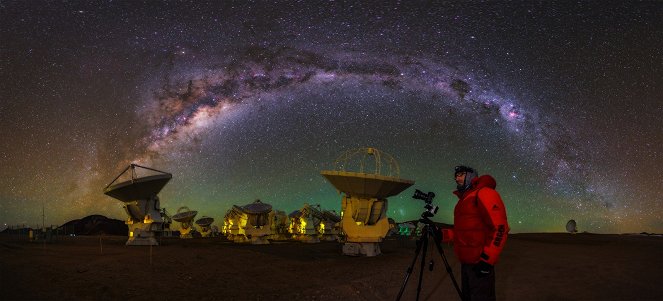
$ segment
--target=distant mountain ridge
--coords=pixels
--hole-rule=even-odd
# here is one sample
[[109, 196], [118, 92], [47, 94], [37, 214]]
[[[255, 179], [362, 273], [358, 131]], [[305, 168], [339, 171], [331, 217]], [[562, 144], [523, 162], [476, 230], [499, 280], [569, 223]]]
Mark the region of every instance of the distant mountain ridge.
[[119, 235], [124, 236], [128, 235], [128, 228], [124, 221], [115, 219], [111, 219], [101, 215], [91, 215], [80, 219], [72, 220], [58, 227], [58, 230], [63, 231], [69, 234], [82, 235], [98, 235], [102, 234], [111, 235]]

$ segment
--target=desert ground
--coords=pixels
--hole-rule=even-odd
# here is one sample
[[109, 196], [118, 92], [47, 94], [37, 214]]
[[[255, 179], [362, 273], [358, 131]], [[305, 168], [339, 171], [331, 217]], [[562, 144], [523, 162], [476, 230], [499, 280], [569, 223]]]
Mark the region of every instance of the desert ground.
[[[112, 236], [89, 236], [61, 237], [50, 243], [32, 242], [23, 237], [3, 233], [0, 237], [0, 300], [395, 300], [414, 255], [415, 239], [388, 238], [381, 244], [382, 254], [375, 257], [350, 257], [341, 255], [341, 245], [335, 241], [310, 244], [298, 242], [277, 242], [270, 245], [235, 244], [223, 238], [162, 239], [160, 246], [125, 246], [126, 237]], [[498, 300], [663, 300], [663, 237], [640, 235], [550, 234], [510, 234], [500, 262], [496, 268]], [[420, 300], [460, 300], [437, 251], [429, 249], [424, 274]], [[419, 272], [419, 261], [408, 282], [402, 300], [415, 300]], [[443, 247], [456, 278], [460, 283], [460, 267], [450, 246]], [[435, 263], [433, 271], [428, 271], [428, 262], [431, 256]]]

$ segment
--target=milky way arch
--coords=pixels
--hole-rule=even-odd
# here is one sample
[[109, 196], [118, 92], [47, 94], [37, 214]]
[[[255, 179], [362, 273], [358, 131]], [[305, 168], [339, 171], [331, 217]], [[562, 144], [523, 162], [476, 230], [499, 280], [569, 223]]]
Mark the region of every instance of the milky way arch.
[[533, 105], [499, 95], [470, 74], [439, 63], [431, 59], [408, 56], [372, 56], [365, 53], [342, 52], [324, 53], [285, 47], [277, 48], [250, 47], [237, 56], [221, 64], [216, 61], [213, 68], [198, 68], [184, 72], [169, 70], [159, 88], [146, 100], [141, 115], [151, 132], [142, 139], [143, 156], [132, 160], [148, 164], [163, 155], [192, 145], [204, 138], [206, 132], [215, 121], [221, 119], [238, 104], [260, 101], [258, 95], [287, 91], [299, 85], [349, 81], [381, 85], [387, 88], [443, 96], [436, 98], [459, 110], [487, 115], [507, 132], [520, 138], [523, 143], [512, 146], [519, 151], [531, 153], [542, 159], [541, 169], [547, 176], [548, 185], [574, 190], [585, 188], [569, 186], [568, 174], [582, 172], [581, 164], [577, 158], [578, 146], [573, 144], [570, 132], [560, 125], [540, 117]]

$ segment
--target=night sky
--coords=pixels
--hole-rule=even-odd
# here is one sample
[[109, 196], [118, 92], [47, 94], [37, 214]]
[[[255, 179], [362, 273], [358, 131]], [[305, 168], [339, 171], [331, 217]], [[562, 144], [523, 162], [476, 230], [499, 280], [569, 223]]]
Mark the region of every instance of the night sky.
[[435, 203], [441, 207], [434, 220], [452, 224], [455, 205], [453, 167], [463, 163], [495, 177], [507, 210], [512, 232], [562, 232], [568, 219], [576, 219], [579, 230], [600, 233], [663, 232], [663, 1], [522, 1], [508, 2], [450, 1], [436, 5], [413, 1], [383, 3], [379, 1], [343, 2], [301, 1], [258, 2], [56, 1], [0, 1], [0, 225], [41, 225], [43, 205], [47, 226], [94, 214], [125, 220], [122, 203], [103, 194], [103, 189], [131, 162], [173, 173], [173, 178], [160, 195], [162, 204], [172, 215], [183, 205], [220, 221], [233, 204], [244, 205], [258, 199], [288, 213], [308, 203], [339, 211], [341, 195], [319, 174], [346, 150], [370, 146], [392, 155], [400, 164], [400, 177], [416, 181], [415, 185], [389, 201], [389, 216], [399, 221], [414, 219], [422, 213], [424, 202], [410, 198], [415, 188], [436, 193]]

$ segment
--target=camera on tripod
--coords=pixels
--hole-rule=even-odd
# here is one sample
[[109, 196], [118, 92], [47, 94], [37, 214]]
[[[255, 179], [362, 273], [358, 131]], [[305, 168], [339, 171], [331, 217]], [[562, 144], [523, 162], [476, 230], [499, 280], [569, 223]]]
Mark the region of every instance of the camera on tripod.
[[[435, 196], [433, 192], [424, 193], [416, 188], [413, 198], [425, 201], [425, 211], [421, 214], [421, 218], [418, 222], [423, 224], [422, 234], [416, 244], [416, 248], [415, 255], [411, 264], [407, 270], [401, 287], [396, 300], [399, 301], [404, 293], [407, 283], [421, 252], [421, 259], [417, 289], [416, 300], [419, 300], [422, 285], [423, 273], [425, 265], [429, 240], [431, 240], [436, 247], [443, 261], [449, 276], [459, 297], [463, 300], [463, 296], [442, 248], [440, 244], [441, 240], [440, 231], [435, 223], [429, 218], [434, 216], [440, 207], [432, 205], [432, 201]], [[431, 257], [428, 270], [432, 271], [435, 263]]]
[[421, 214], [422, 218], [424, 218], [433, 217], [437, 212], [439, 208], [440, 207], [436, 206], [432, 205], [432, 201], [435, 196], [435, 193], [431, 192], [425, 193], [417, 189], [416, 189], [414, 194], [411, 198], [422, 200], [426, 203], [425, 204], [424, 208], [427, 209]]

